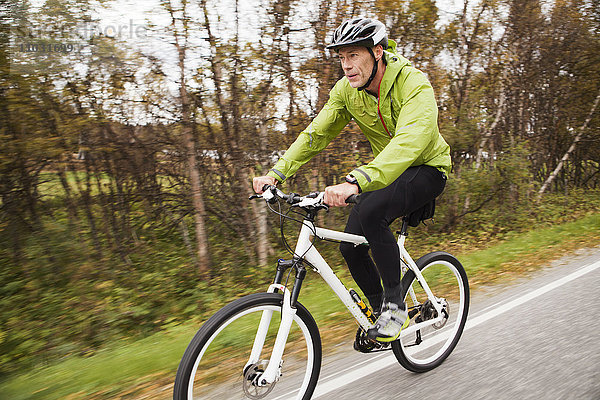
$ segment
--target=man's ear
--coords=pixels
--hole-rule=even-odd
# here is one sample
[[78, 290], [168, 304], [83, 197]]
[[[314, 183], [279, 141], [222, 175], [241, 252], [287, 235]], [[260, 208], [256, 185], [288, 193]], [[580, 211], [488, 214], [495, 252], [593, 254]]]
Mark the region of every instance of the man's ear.
[[374, 55], [377, 61], [379, 61], [383, 56], [383, 51], [384, 53], [383, 47], [380, 43], [373, 48]]

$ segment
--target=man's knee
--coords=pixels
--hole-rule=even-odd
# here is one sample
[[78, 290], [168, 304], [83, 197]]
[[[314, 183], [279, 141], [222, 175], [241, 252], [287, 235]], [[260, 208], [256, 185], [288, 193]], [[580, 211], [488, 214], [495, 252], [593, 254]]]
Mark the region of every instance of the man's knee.
[[352, 243], [345, 242], [341, 242], [339, 248], [339, 249], [345, 260], [351, 259], [350, 260], [358, 259], [368, 253], [368, 246], [358, 245], [358, 246]]
[[342, 255], [345, 259], [351, 258], [355, 254], [354, 247], [355, 247], [353, 244], [345, 242], [341, 242], [339, 248], [340, 251]]
[[370, 241], [373, 240], [378, 240], [382, 232], [386, 232], [389, 228], [389, 224], [390, 222], [386, 217], [385, 213], [381, 212], [381, 210], [372, 210], [361, 214], [359, 217], [364, 236]]

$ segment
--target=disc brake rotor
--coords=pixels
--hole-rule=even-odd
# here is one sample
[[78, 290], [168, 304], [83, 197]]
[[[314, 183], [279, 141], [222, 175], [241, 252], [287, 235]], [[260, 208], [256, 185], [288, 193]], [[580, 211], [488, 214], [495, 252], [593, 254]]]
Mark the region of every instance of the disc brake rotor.
[[257, 363], [248, 366], [244, 374], [244, 379], [242, 380], [244, 393], [248, 399], [261, 399], [267, 396], [274, 388], [277, 381], [263, 386], [259, 386], [258, 382], [261, 378], [262, 375], [268, 364], [268, 360], [262, 360]]
[[433, 324], [433, 328], [437, 329], [441, 329], [446, 323], [448, 321], [449, 315], [450, 310], [448, 301], [447, 300], [442, 298], [443, 299], [439, 299], [440, 302], [442, 306], [442, 311], [441, 309], [442, 316], [442, 320]]

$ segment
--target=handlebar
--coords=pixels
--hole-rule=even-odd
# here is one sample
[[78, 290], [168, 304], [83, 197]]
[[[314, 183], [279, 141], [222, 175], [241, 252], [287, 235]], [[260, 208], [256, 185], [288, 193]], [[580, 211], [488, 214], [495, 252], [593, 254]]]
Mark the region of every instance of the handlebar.
[[[301, 196], [295, 193], [286, 194], [273, 185], [263, 185], [263, 192], [262, 196], [255, 195], [250, 197], [251, 199], [256, 198], [263, 198], [270, 203], [274, 203], [277, 198], [284, 199], [287, 203], [301, 207], [328, 208], [328, 207], [323, 201], [324, 192], [312, 192], [305, 196]], [[353, 194], [346, 199], [346, 203], [351, 204], [357, 204], [360, 195]]]
[[360, 195], [354, 194], [350, 196], [344, 201], [348, 204], [354, 204], [358, 203], [358, 201], [360, 197]]

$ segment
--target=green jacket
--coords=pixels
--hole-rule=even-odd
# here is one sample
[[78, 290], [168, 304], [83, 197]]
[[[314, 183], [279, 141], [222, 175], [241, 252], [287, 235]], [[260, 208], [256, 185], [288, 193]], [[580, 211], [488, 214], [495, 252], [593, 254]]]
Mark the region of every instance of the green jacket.
[[424, 164], [435, 167], [448, 175], [451, 168], [450, 148], [439, 132], [437, 123], [438, 111], [432, 87], [424, 74], [412, 66], [409, 61], [395, 52], [396, 43], [390, 39], [390, 47], [385, 53], [387, 65], [379, 90], [379, 100], [366, 92], [351, 87], [346, 77], [339, 80], [330, 92], [329, 100], [310, 124], [297, 138], [268, 174], [281, 182], [293, 175], [300, 167], [325, 148], [333, 138], [337, 136], [350, 120], [354, 119], [370, 143], [374, 156], [372, 161], [353, 170], [350, 174], [356, 178], [362, 191], [372, 191], [386, 187], [397, 179], [407, 168]]

